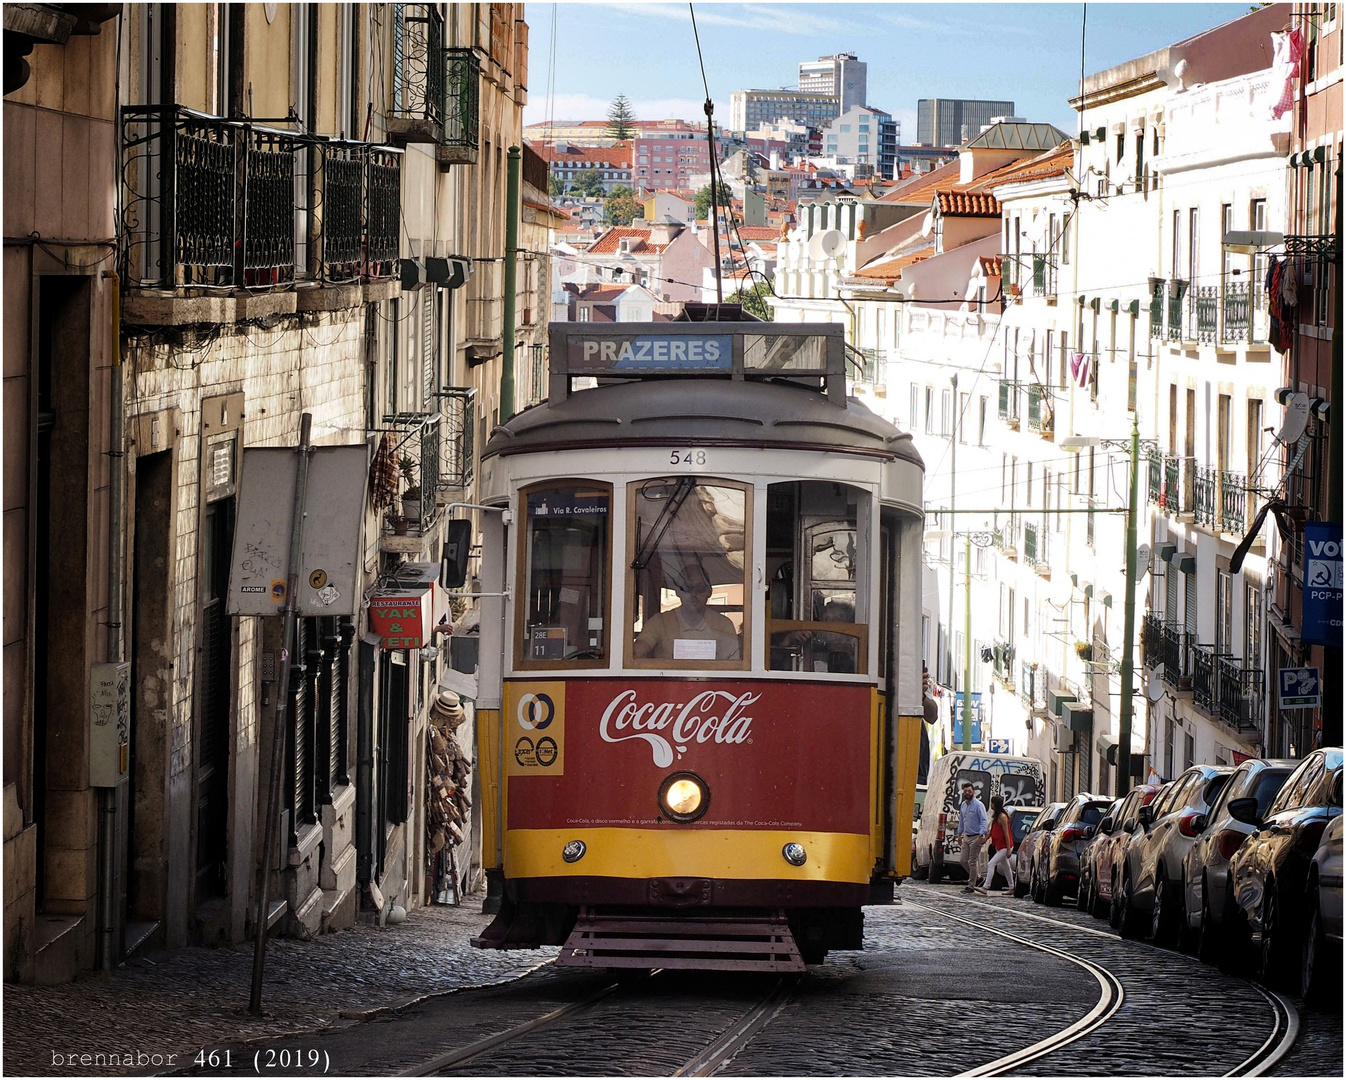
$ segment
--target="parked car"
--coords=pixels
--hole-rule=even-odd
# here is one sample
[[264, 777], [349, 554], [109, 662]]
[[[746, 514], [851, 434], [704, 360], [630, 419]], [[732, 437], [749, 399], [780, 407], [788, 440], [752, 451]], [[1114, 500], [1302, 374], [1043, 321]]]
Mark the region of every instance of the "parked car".
[[1113, 799], [1097, 826], [1087, 829], [1084, 849], [1081, 856], [1080, 879], [1076, 894], [1076, 905], [1078, 910], [1092, 910], [1090, 906], [1095, 860], [1099, 849], [1106, 843], [1118, 826], [1117, 815], [1125, 798]]
[[1054, 802], [1045, 807], [1026, 832], [1017, 849], [1015, 866], [1016, 882], [1014, 893], [1018, 898], [1027, 895], [1031, 889], [1036, 889], [1038, 864], [1047, 839], [1067, 806], [1065, 802]]
[[1342, 899], [1343, 849], [1343, 816], [1337, 815], [1327, 826], [1310, 868], [1307, 895], [1309, 921], [1300, 974], [1300, 994], [1309, 1006], [1335, 1000], [1341, 989], [1341, 973], [1343, 938]]
[[955, 839], [962, 785], [965, 781], [973, 784], [975, 795], [989, 812], [991, 796], [1001, 794], [1007, 808], [1039, 805], [1043, 786], [1043, 765], [1037, 758], [955, 751], [944, 755], [932, 762], [928, 776], [927, 791], [917, 832], [913, 877], [928, 877], [935, 884], [947, 876], [960, 881], [965, 874], [958, 860], [959, 846]]
[[[1132, 914], [1128, 924], [1124, 913], [1124, 928], [1137, 936], [1147, 930], [1157, 945], [1191, 944], [1191, 934], [1182, 932], [1188, 924], [1183, 909], [1184, 858], [1198, 836], [1197, 822], [1206, 816], [1233, 772], [1233, 767], [1201, 764], [1190, 767], [1179, 777], [1161, 809], [1141, 808], [1137, 818], [1144, 831], [1144, 839], [1132, 871], [1123, 882], [1127, 905]], [[1148, 928], [1144, 925], [1143, 916], [1149, 916]]]
[[1081, 856], [1088, 838], [1086, 834], [1101, 821], [1110, 804], [1107, 798], [1081, 792], [1068, 801], [1055, 829], [1042, 841], [1042, 851], [1039, 857], [1042, 901], [1049, 906], [1058, 906], [1066, 892], [1077, 890], [1079, 882]]
[[1310, 866], [1330, 820], [1342, 813], [1342, 748], [1324, 748], [1311, 753], [1290, 776], [1260, 821], [1254, 798], [1231, 800], [1228, 811], [1235, 817], [1257, 827], [1230, 862], [1235, 902], [1246, 920], [1257, 976], [1269, 985], [1279, 985], [1300, 963], [1309, 913], [1306, 902]]
[[1148, 805], [1138, 807], [1116, 857], [1112, 870], [1112, 891], [1109, 910], [1109, 923], [1126, 936], [1139, 936], [1141, 916], [1127, 901], [1130, 884], [1138, 875], [1147, 835], [1147, 826], [1158, 817], [1162, 817], [1171, 798], [1176, 792], [1179, 783], [1175, 780], [1163, 784]]
[[1229, 860], [1254, 830], [1253, 826], [1232, 816], [1227, 809], [1231, 800], [1251, 797], [1256, 800], [1258, 820], [1262, 817], [1298, 763], [1292, 760], [1251, 759], [1238, 765], [1206, 818], [1195, 823], [1199, 836], [1186, 855], [1184, 862], [1184, 907], [1188, 932], [1196, 936], [1198, 957], [1207, 962], [1216, 962], [1225, 957], [1225, 932], [1235, 904], [1228, 874]]
[[[1011, 820], [1011, 836], [1013, 847], [1008, 862], [1015, 871], [1017, 881], [1017, 872], [1016, 865], [1018, 848], [1024, 836], [1042, 811], [1042, 806], [1017, 807], [1007, 810]], [[1003, 888], [1008, 883], [998, 868], [991, 884], [992, 890]]]
[[1117, 809], [1110, 811], [1099, 824], [1089, 860], [1086, 907], [1096, 918], [1108, 917], [1122, 853], [1137, 825], [1136, 816], [1140, 807], [1153, 801], [1162, 789], [1160, 785], [1137, 785], [1121, 801]]

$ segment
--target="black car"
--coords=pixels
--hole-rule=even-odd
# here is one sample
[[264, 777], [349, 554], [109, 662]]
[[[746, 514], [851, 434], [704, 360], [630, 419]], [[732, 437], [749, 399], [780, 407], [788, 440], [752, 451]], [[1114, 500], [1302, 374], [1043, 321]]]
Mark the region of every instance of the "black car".
[[1258, 976], [1269, 985], [1278, 985], [1298, 970], [1310, 913], [1306, 904], [1309, 869], [1328, 822], [1342, 813], [1343, 749], [1327, 748], [1314, 751], [1290, 776], [1260, 821], [1255, 797], [1231, 800], [1226, 807], [1228, 814], [1257, 828], [1233, 856], [1229, 868], [1235, 902], [1245, 921], [1245, 940], [1250, 943]]
[[1093, 830], [1104, 817], [1113, 800], [1081, 792], [1072, 798], [1058, 822], [1058, 826], [1045, 841], [1045, 857], [1041, 859], [1041, 892], [1043, 902], [1050, 906], [1059, 906], [1066, 891], [1075, 892], [1079, 887], [1082, 855]]

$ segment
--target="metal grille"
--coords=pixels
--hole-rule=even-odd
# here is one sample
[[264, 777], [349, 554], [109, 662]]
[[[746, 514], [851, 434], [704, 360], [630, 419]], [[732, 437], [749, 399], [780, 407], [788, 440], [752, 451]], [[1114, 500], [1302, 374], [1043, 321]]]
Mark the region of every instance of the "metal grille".
[[452, 387], [446, 390], [441, 397], [444, 420], [441, 447], [441, 485], [445, 488], [463, 488], [471, 484], [474, 472], [475, 388]]
[[245, 230], [243, 246], [244, 279], [246, 285], [271, 284], [292, 280], [294, 275], [294, 225], [295, 219], [294, 182], [296, 141], [288, 135], [252, 128], [246, 135], [245, 172]]
[[1232, 281], [1225, 284], [1223, 295], [1223, 316], [1222, 341], [1226, 343], [1248, 341], [1250, 308], [1248, 283]]
[[208, 272], [212, 267], [225, 271], [225, 284], [234, 265], [236, 131], [219, 124], [184, 119], [176, 127], [170, 122], [166, 133], [173, 143], [172, 168], [164, 180], [172, 185], [172, 214], [164, 232], [174, 236], [173, 262], [182, 268], [183, 284], [212, 281]]
[[290, 765], [291, 785], [289, 801], [292, 826], [296, 834], [299, 826], [312, 823], [316, 820], [313, 763], [314, 696], [312, 686], [314, 675], [308, 668], [309, 646], [313, 633], [310, 619], [298, 619], [295, 627], [294, 679], [295, 689], [291, 696], [291, 728]]
[[333, 671], [333, 693], [335, 760], [333, 779], [334, 784], [345, 784], [349, 782], [348, 768], [349, 756], [349, 690], [352, 655], [352, 646], [355, 636], [355, 629], [351, 618], [343, 616], [338, 621], [339, 643], [336, 652]]
[[475, 51], [469, 48], [449, 48], [444, 51], [446, 98], [444, 118], [443, 146], [462, 151], [457, 159], [467, 163], [476, 162], [479, 143], [479, 117], [480, 63]]
[[1244, 532], [1247, 494], [1247, 485], [1245, 475], [1223, 470], [1220, 474], [1220, 527], [1223, 532], [1234, 535], [1240, 535]]
[[365, 232], [367, 248], [366, 274], [372, 278], [393, 276], [398, 272], [397, 259], [399, 250], [401, 153], [387, 147], [370, 147], [367, 167]]
[[1198, 286], [1193, 292], [1191, 300], [1195, 326], [1195, 335], [1189, 333], [1189, 337], [1193, 337], [1201, 343], [1215, 343], [1218, 325], [1219, 295], [1218, 286]]
[[336, 746], [335, 733], [336, 705], [334, 670], [337, 641], [335, 617], [319, 617], [315, 621], [321, 651], [316, 654], [315, 705], [316, 720], [315, 729], [316, 796], [319, 803], [331, 802], [334, 785]]
[[394, 89], [392, 115], [398, 119], [424, 120], [436, 125], [442, 125], [445, 100], [443, 42], [443, 17], [437, 4], [397, 4], [394, 9], [393, 56]]
[[1184, 306], [1183, 302], [1187, 287], [1187, 283], [1182, 281], [1174, 280], [1169, 282], [1167, 332], [1168, 340], [1177, 341], [1182, 339], [1183, 319]]
[[1193, 487], [1194, 495], [1194, 503], [1193, 507], [1194, 523], [1218, 528], [1217, 513], [1217, 471], [1210, 468], [1196, 467]]
[[425, 408], [430, 408], [435, 400], [437, 377], [437, 357], [433, 297], [435, 290], [425, 289], [421, 294], [422, 333], [421, 350], [423, 403]]
[[1151, 279], [1151, 293], [1149, 309], [1150, 338], [1159, 338], [1163, 336], [1164, 328], [1164, 282], [1159, 279]]
[[364, 229], [363, 213], [366, 148], [364, 144], [332, 141], [322, 145], [322, 274], [324, 280], [334, 282], [358, 280], [360, 276]]

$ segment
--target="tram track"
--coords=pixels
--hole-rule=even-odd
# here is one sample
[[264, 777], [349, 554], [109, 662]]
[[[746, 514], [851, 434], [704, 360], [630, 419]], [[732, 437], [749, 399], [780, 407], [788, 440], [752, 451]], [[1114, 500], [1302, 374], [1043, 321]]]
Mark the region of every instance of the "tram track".
[[[647, 981], [618, 980], [576, 1001], [459, 1048], [442, 1053], [400, 1071], [397, 1076], [428, 1076], [448, 1073], [519, 1041], [542, 1029], [561, 1027], [568, 1021], [575, 1021], [583, 1014]], [[755, 1034], [784, 1008], [800, 981], [801, 976], [787, 976], [776, 980], [764, 996], [730, 1023], [718, 1035], [667, 1075], [676, 1076], [712, 1076], [737, 1054]], [[668, 975], [661, 968], [648, 973], [646, 980], [656, 980]]]
[[[1033, 1045], [960, 1074], [964, 1076], [987, 1076], [1021, 1072], [1026, 1065], [1054, 1056], [1050, 1073], [1063, 1073], [1060, 1051], [1099, 1031], [1116, 1018], [1115, 1027], [1122, 1022], [1118, 1014], [1125, 1003], [1135, 1006], [1136, 1010], [1150, 1016], [1151, 1003], [1142, 999], [1153, 995], [1155, 984], [1163, 987], [1161, 994], [1171, 995], [1171, 984], [1154, 973], [1121, 975], [1095, 959], [1085, 958], [1073, 949], [1028, 938], [978, 920], [908, 899], [906, 905], [1048, 952], [1087, 968], [1101, 983], [1115, 984], [1117, 993], [1104, 989], [1097, 1004], [1082, 1018]], [[1226, 1077], [1268, 1075], [1292, 1048], [1301, 1029], [1297, 1010], [1287, 998], [1252, 981], [1238, 980], [1262, 997], [1272, 1012], [1271, 1031], [1251, 1052], [1219, 1074]], [[1037, 913], [971, 899], [945, 897], [967, 911], [986, 910], [1003, 922], [1004, 916], [1074, 934], [1106, 940], [1113, 949], [1138, 949], [1160, 963], [1178, 959], [1172, 952], [1144, 942], [1122, 941], [1116, 934]], [[1091, 1058], [1084, 1072], [1098, 1072], [1106, 1060]], [[1129, 1003], [1125, 979], [1131, 979], [1133, 988]], [[1115, 958], [1111, 960], [1112, 967], [1120, 966]], [[1150, 1071], [1165, 1071], [1161, 1066]], [[1212, 979], [1222, 978], [1210, 972]]]

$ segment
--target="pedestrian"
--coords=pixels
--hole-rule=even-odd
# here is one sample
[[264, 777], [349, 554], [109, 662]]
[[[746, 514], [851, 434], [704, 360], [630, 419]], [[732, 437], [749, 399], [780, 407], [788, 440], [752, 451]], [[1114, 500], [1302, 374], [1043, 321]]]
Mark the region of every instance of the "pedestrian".
[[987, 838], [988, 822], [985, 806], [976, 798], [974, 785], [969, 781], [965, 781], [962, 788], [962, 802], [959, 808], [957, 834], [961, 839], [961, 862], [967, 874], [967, 883], [963, 892], [976, 892], [980, 852]]
[[1013, 845], [1011, 820], [1004, 808], [1003, 796], [997, 795], [992, 797], [990, 817], [990, 838], [995, 850], [988, 862], [985, 878], [980, 891], [985, 894], [990, 888], [996, 871], [999, 867], [1007, 879], [1008, 889], [1014, 890], [1015, 876], [1011, 859]]

